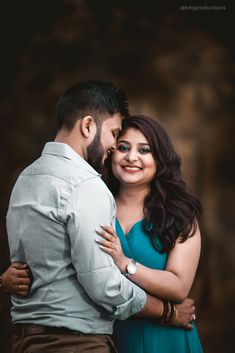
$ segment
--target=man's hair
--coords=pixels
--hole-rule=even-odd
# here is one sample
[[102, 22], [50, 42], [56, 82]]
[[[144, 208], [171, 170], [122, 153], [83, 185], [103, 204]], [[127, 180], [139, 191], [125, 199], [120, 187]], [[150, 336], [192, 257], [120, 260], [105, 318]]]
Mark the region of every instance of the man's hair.
[[57, 115], [57, 124], [58, 130], [64, 127], [69, 130], [73, 129], [76, 121], [90, 114], [95, 119], [97, 123], [116, 113], [120, 113], [124, 117], [129, 115], [127, 98], [125, 92], [123, 91], [117, 86], [109, 82], [105, 82], [96, 80], [90, 80], [74, 84], [73, 86], [68, 89], [58, 101], [56, 109]]

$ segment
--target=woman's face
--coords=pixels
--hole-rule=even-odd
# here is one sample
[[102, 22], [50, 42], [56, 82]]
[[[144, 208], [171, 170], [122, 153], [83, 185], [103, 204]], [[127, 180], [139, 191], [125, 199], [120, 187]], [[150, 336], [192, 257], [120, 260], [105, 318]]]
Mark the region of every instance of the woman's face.
[[129, 186], [144, 185], [149, 185], [156, 173], [157, 169], [157, 165], [152, 155], [150, 147], [146, 138], [139, 129], [130, 128], [125, 131], [125, 133], [118, 138], [117, 145], [117, 149], [113, 152], [112, 161], [112, 169], [115, 176], [119, 181], [121, 185]]

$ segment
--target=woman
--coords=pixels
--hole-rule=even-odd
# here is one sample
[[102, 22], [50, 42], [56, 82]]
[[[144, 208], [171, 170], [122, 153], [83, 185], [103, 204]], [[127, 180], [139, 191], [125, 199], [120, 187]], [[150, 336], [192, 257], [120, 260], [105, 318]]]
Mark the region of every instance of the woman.
[[[122, 273], [148, 292], [165, 300], [165, 318], [163, 312], [162, 324], [170, 322], [171, 311], [168, 301], [181, 302], [187, 297], [194, 279], [200, 255], [200, 233], [197, 221], [201, 212], [200, 202], [195, 198], [187, 188], [181, 177], [181, 162], [163, 128], [154, 120], [145, 116], [133, 116], [123, 121], [123, 128], [118, 138], [117, 148], [107, 166], [106, 181], [114, 195], [116, 199], [117, 209], [116, 234], [111, 227], [101, 226], [102, 230], [96, 232], [101, 236], [97, 240], [102, 250], [110, 254]], [[169, 327], [145, 320], [131, 320], [117, 321], [115, 328], [116, 343], [120, 353], [193, 353], [201, 353], [202, 349], [194, 321], [192, 331], [177, 328]]]

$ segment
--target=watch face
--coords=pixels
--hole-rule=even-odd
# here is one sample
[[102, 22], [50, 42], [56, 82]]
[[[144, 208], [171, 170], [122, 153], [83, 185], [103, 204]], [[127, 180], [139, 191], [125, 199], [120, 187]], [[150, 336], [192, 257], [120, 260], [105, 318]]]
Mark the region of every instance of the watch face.
[[131, 262], [130, 262], [127, 267], [127, 270], [130, 275], [132, 275], [136, 273], [137, 268], [135, 263]]

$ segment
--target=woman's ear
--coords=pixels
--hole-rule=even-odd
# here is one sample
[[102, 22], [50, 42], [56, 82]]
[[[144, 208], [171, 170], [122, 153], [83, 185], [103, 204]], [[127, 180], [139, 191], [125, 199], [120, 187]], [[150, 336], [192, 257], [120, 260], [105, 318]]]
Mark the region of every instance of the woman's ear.
[[96, 124], [94, 118], [91, 116], [85, 116], [85, 117], [81, 119], [80, 130], [83, 137], [88, 138], [92, 135], [96, 133]]

